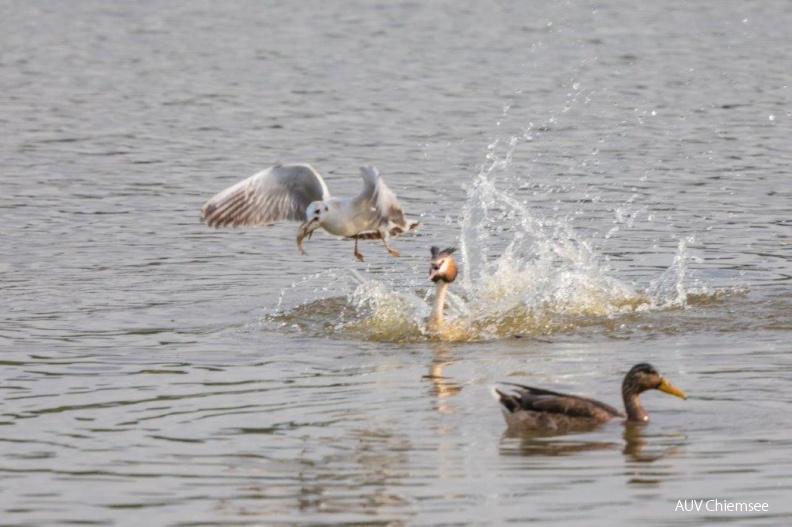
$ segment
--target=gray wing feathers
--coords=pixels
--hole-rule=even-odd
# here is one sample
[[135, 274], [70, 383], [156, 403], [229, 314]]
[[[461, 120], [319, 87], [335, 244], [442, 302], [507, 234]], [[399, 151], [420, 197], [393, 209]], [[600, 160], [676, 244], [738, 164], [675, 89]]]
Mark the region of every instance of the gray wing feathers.
[[210, 227], [233, 226], [249, 226], [264, 225], [284, 219], [302, 221], [306, 220], [305, 211], [310, 202], [328, 200], [330, 196], [324, 180], [309, 164], [298, 165], [278, 165], [262, 171], [222, 191], [206, 202], [201, 211], [201, 217]]
[[390, 222], [403, 230], [409, 230], [402, 208], [396, 196], [379, 175], [377, 169], [372, 166], [364, 166], [360, 169], [364, 184], [364, 188], [362, 192], [356, 199], [356, 201], [363, 201], [373, 208], [382, 225], [387, 227]]

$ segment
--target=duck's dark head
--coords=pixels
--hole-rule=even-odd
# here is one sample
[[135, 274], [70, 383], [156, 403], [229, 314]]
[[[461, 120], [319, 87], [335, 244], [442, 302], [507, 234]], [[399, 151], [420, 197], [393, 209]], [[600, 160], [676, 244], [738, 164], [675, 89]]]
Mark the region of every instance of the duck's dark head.
[[622, 388], [623, 395], [627, 395], [638, 394], [647, 390], [655, 389], [686, 399], [686, 394], [681, 390], [675, 387], [650, 364], [646, 363], [640, 363], [632, 367], [625, 377]]
[[431, 260], [430, 264], [429, 279], [435, 282], [442, 281], [448, 283], [452, 283], [456, 278], [458, 271], [452, 255], [456, 248], [448, 248], [441, 250], [434, 245], [431, 249]]

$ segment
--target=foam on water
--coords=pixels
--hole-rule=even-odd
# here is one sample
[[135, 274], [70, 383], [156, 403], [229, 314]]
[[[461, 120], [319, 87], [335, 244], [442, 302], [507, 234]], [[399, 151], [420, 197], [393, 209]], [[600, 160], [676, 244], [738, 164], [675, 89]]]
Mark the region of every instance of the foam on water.
[[[402, 288], [386, 281], [363, 276], [353, 271], [329, 270], [304, 279], [283, 291], [276, 312], [265, 318], [280, 327], [325, 336], [340, 335], [380, 341], [410, 341], [430, 339], [473, 341], [518, 336], [536, 336], [576, 332], [588, 327], [608, 328], [621, 316], [639, 312], [686, 308], [692, 295], [708, 297], [705, 287], [692, 288], [687, 284], [689, 255], [686, 240], [681, 240], [672, 265], [642, 291], [615, 277], [585, 240], [580, 240], [569, 226], [558, 220], [537, 219], [512, 199], [496, 189], [490, 180], [481, 177], [470, 189], [465, 218], [476, 216], [483, 219], [480, 223], [464, 222], [460, 241], [460, 259], [464, 278], [453, 285], [448, 297], [446, 327], [439, 333], [426, 332], [424, 322], [429, 313], [435, 289], [422, 285], [423, 274]], [[290, 309], [284, 306], [292, 295], [314, 299]], [[498, 253], [486, 251], [487, 242], [502, 247]], [[509, 229], [502, 229], [504, 221], [511, 225]]]

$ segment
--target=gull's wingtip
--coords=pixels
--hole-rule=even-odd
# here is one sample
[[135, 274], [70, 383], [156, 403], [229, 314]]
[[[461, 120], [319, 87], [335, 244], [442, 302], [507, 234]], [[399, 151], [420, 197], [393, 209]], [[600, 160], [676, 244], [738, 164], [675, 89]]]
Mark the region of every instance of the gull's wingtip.
[[210, 227], [216, 227], [213, 215], [217, 207], [211, 200], [210, 200], [205, 203], [201, 209], [200, 214], [200, 219], [201, 223], [206, 223]]
[[368, 177], [375, 178], [379, 177], [379, 172], [377, 168], [372, 165], [364, 165], [360, 167], [361, 173]]

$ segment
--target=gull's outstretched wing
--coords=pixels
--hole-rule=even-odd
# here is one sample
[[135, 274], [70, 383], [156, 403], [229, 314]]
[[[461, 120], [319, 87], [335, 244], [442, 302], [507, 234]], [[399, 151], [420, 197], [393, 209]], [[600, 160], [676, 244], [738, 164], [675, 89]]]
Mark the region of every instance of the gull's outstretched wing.
[[283, 219], [302, 221], [306, 219], [306, 208], [311, 202], [328, 200], [331, 196], [321, 175], [309, 164], [295, 164], [293, 165], [277, 165], [260, 172], [222, 191], [206, 202], [201, 211], [201, 219], [211, 227], [232, 226], [251, 226], [264, 225]]
[[408, 225], [402, 208], [396, 196], [379, 175], [377, 169], [372, 166], [362, 166], [361, 173], [364, 184], [364, 189], [353, 201], [354, 206], [372, 215], [374, 221], [387, 228], [391, 224], [398, 227], [401, 232], [412, 229], [418, 224]]

